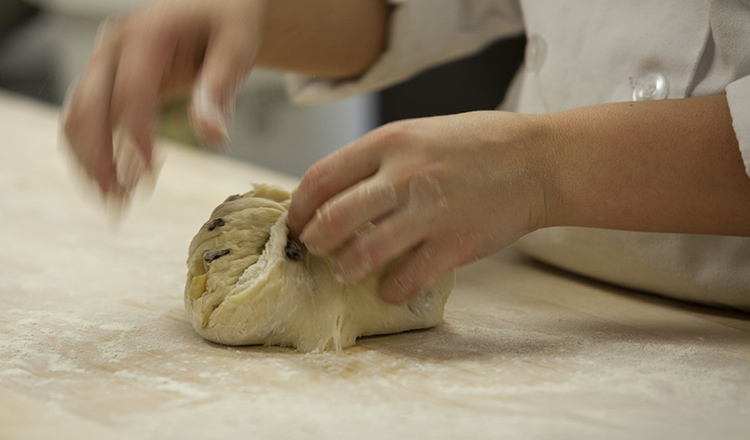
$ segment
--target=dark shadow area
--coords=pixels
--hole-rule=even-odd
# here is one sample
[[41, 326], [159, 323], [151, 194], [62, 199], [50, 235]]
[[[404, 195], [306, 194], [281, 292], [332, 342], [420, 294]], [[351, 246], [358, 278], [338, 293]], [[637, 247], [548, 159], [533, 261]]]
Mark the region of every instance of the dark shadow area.
[[452, 114], [480, 110], [493, 110], [502, 102], [507, 88], [523, 59], [525, 44], [525, 37], [518, 37], [497, 42], [474, 56], [434, 68], [417, 76], [410, 80], [383, 91], [380, 95], [382, 123], [403, 119]]
[[55, 40], [54, 30], [45, 16], [37, 8], [19, 0], [2, 0], [0, 7], [0, 89], [4, 89], [39, 100], [57, 104], [54, 89], [55, 74], [54, 61], [55, 52], [53, 44]]
[[38, 13], [38, 8], [35, 7], [21, 0], [2, 0], [2, 5], [0, 9], [2, 13], [0, 13], [0, 40], [8, 35], [15, 29], [20, 26]]

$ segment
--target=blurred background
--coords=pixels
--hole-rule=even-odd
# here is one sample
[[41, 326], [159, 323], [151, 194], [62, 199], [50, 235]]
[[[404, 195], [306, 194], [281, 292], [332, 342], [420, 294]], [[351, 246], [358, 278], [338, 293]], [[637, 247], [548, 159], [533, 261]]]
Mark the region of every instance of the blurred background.
[[[400, 119], [493, 109], [502, 101], [507, 86], [522, 60], [526, 40], [520, 37], [495, 44], [476, 56], [430, 70], [407, 82], [375, 94], [355, 97], [329, 104], [312, 106], [296, 106], [287, 97], [282, 73], [256, 69], [243, 87], [237, 105], [235, 120], [230, 130], [232, 149], [229, 155], [299, 177], [315, 161], [381, 124]], [[86, 65], [98, 24], [108, 15], [122, 12], [150, 0], [0, 0], [0, 89], [59, 105], [68, 87], [82, 71]], [[184, 105], [175, 105], [162, 111], [161, 128], [163, 135], [190, 145], [195, 144], [187, 124]]]

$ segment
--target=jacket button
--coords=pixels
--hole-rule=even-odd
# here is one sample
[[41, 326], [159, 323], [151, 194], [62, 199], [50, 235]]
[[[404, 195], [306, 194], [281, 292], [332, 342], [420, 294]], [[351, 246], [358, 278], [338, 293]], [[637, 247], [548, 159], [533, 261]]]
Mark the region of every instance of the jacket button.
[[526, 68], [534, 72], [538, 72], [544, 63], [547, 53], [547, 44], [540, 34], [533, 34], [528, 39], [526, 48], [525, 61]]
[[633, 93], [633, 101], [640, 101], [659, 100], [667, 98], [669, 91], [669, 84], [667, 79], [662, 73], [651, 73], [643, 76], [635, 83]]

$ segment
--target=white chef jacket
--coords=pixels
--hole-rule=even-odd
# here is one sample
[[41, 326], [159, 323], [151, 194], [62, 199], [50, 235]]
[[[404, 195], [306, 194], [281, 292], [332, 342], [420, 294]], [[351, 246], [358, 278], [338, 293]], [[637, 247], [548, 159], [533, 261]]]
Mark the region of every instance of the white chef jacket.
[[[750, 0], [564, 0], [390, 0], [394, 5], [388, 47], [375, 64], [358, 79], [334, 81], [292, 75], [289, 80], [290, 93], [297, 102], [320, 102], [382, 88], [403, 80], [433, 66], [475, 53], [500, 38], [526, 33], [528, 39], [525, 63], [515, 78], [502, 109], [528, 113], [543, 113], [602, 103], [646, 99], [665, 99], [727, 94], [734, 128], [750, 179]], [[540, 230], [521, 239], [517, 246], [532, 257], [567, 270], [607, 282], [675, 298], [750, 311], [750, 238], [629, 232], [583, 228], [559, 227]]]

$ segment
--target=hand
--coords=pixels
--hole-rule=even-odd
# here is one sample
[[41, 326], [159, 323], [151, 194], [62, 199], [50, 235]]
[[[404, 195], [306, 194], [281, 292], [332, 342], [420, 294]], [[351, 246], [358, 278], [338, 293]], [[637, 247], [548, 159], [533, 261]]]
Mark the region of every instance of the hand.
[[398, 303], [417, 294], [443, 273], [469, 262], [496, 252], [528, 233], [544, 226], [546, 221], [545, 197], [554, 175], [546, 150], [546, 117], [492, 111], [405, 121], [387, 125], [320, 161], [308, 170], [292, 200], [288, 221], [291, 232], [298, 235], [313, 254], [329, 256], [334, 273], [344, 282], [355, 283], [406, 254], [406, 258], [393, 267], [381, 283], [380, 294], [387, 302]]
[[217, 2], [198, 0], [163, 0], [119, 20], [104, 22], [88, 66], [67, 103], [64, 118], [64, 131], [74, 157], [88, 176], [95, 181], [104, 198], [130, 191], [145, 171], [141, 169], [133, 172], [132, 157], [123, 159], [121, 153], [113, 152], [113, 134], [118, 129], [124, 130], [124, 139], [129, 139], [140, 154], [145, 170], [152, 166], [154, 118], [160, 101], [192, 89], [190, 119], [196, 135], [207, 144], [220, 145], [227, 142], [227, 129], [240, 83], [252, 68], [260, 43], [266, 0], [224, 0]]

